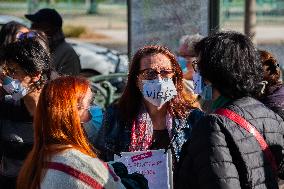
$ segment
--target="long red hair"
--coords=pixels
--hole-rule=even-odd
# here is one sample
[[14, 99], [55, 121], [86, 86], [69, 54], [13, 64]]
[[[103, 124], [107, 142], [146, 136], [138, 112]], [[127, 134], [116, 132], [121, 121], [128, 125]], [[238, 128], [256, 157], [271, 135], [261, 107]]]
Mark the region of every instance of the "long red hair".
[[46, 84], [42, 90], [37, 107], [34, 119], [34, 145], [23, 166], [18, 177], [17, 185], [17, 189], [39, 189], [41, 180], [44, 177], [46, 164], [51, 158], [51, 155], [71, 147], [79, 150], [83, 153], [95, 157], [96, 156], [92, 148], [87, 141], [84, 131], [81, 125], [80, 118], [78, 111], [78, 103], [80, 103], [86, 94], [89, 87], [89, 83], [86, 79], [77, 77], [66, 76], [55, 79]]
[[168, 109], [169, 112], [172, 116], [180, 118], [184, 118], [189, 110], [193, 107], [196, 99], [192, 96], [188, 94], [184, 91], [183, 84], [183, 80], [182, 82], [183, 76], [182, 71], [178, 63], [174, 54], [172, 53], [165, 47], [157, 45], [152, 45], [150, 46], [145, 46], [137, 51], [134, 56], [131, 63], [128, 77], [128, 81], [125, 89], [118, 103], [119, 112], [121, 113], [121, 117], [126, 121], [132, 121], [137, 115], [142, 104], [143, 97], [137, 85], [137, 78], [140, 69], [141, 59], [145, 57], [158, 54], [162, 54], [169, 58], [171, 62], [173, 71], [174, 71], [173, 81], [176, 87], [177, 92], [177, 96], [175, 97], [169, 102]]

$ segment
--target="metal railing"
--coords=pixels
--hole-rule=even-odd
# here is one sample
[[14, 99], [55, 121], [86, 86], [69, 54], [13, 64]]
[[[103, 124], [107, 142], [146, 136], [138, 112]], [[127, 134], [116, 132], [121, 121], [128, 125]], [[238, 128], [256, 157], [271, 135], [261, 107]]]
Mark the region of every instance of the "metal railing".
[[99, 75], [91, 77], [89, 79], [91, 83], [92, 88], [95, 94], [95, 103], [99, 105], [104, 109], [120, 97], [124, 89], [126, 82], [127, 77], [127, 73], [111, 73], [113, 74], [105, 75]]

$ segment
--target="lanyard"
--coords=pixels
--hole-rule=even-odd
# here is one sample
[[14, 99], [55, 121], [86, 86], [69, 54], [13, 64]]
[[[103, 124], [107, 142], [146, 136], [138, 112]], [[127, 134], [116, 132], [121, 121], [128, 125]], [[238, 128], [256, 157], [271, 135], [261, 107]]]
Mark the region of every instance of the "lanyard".
[[250, 133], [255, 137], [259, 144], [266, 158], [270, 163], [272, 168], [276, 175], [277, 175], [277, 165], [274, 157], [268, 145], [261, 134], [259, 133], [257, 129], [253, 126], [245, 119], [233, 111], [226, 109], [220, 108], [215, 111], [216, 114], [221, 115], [222, 115], [233, 121]]

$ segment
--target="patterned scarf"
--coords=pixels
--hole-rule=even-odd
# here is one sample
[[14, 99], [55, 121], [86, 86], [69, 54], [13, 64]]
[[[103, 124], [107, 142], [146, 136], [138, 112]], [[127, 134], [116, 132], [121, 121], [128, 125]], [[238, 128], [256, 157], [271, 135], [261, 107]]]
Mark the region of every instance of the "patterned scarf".
[[[138, 115], [134, 121], [133, 121], [131, 133], [131, 141], [129, 149], [130, 152], [137, 151], [142, 151], [149, 150], [152, 144], [153, 130], [153, 124], [151, 120], [150, 116], [144, 106], [143, 105]], [[170, 114], [168, 113], [167, 112], [166, 119], [166, 127], [169, 133], [170, 138], [171, 136], [172, 122], [172, 118]]]

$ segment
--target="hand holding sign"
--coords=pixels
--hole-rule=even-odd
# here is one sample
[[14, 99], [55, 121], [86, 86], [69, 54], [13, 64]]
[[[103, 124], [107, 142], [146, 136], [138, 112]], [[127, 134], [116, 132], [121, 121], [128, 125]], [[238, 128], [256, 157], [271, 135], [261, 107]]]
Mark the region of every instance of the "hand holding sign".
[[164, 150], [152, 150], [150, 151], [128, 152], [123, 152], [121, 153], [122, 157], [115, 157], [115, 161], [124, 163], [127, 167], [130, 174], [131, 173], [137, 172], [142, 174], [147, 178], [149, 186], [150, 189], [154, 189], [161, 188], [166, 189], [171, 188], [171, 179], [172, 167], [170, 162], [171, 158], [169, 153], [164, 154]]

